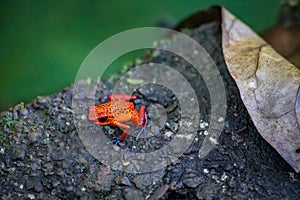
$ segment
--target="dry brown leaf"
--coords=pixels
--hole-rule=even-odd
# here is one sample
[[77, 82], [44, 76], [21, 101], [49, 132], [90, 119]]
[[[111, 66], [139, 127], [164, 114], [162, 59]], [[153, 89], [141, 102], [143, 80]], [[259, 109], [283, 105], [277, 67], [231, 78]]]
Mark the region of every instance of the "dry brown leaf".
[[226, 9], [222, 8], [222, 26], [223, 48], [224, 57], [230, 73], [239, 87], [241, 97], [253, 121], [259, 132], [281, 155], [298, 173], [300, 170], [300, 107], [299, 109], [300, 99], [299, 89], [300, 81], [300, 70], [276, 52], [260, 37], [247, 26], [236, 18]]

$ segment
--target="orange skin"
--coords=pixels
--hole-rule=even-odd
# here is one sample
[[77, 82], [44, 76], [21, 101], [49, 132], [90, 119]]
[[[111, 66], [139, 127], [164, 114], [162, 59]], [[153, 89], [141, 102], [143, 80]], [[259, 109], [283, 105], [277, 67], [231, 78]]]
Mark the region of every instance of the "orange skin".
[[91, 123], [103, 126], [108, 125], [113, 126], [117, 126], [125, 130], [123, 132], [119, 139], [121, 142], [124, 141], [130, 129], [129, 125], [122, 123], [132, 120], [134, 124], [142, 128], [143, 128], [147, 125], [147, 121], [146, 110], [145, 106], [141, 106], [139, 110], [137, 111], [133, 102], [137, 97], [124, 94], [116, 94], [107, 96], [109, 102], [98, 105], [90, 106], [88, 109], [88, 119]]

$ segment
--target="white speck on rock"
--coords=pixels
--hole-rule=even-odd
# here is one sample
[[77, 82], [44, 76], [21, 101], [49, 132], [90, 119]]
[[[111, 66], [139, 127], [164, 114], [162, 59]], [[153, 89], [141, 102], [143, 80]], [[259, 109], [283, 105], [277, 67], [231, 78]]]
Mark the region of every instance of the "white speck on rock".
[[178, 138], [184, 138], [188, 140], [192, 140], [194, 136], [193, 134], [188, 134], [184, 135], [177, 135]]
[[257, 78], [254, 76], [250, 78], [247, 80], [247, 85], [249, 89], [253, 90], [257, 89], [258, 85], [257, 82]]
[[212, 137], [209, 138], [209, 139], [211, 143], [216, 145], [217, 143], [218, 145], [217, 139], [216, 139]]
[[206, 122], [201, 121], [200, 124], [200, 129], [206, 129], [204, 128], [208, 127], [208, 123]]
[[33, 194], [28, 194], [28, 198], [31, 199], [35, 199], [35, 195]]
[[221, 177], [221, 180], [224, 181], [229, 177], [224, 173], [226, 172], [224, 172]]
[[216, 175], [212, 175], [212, 179], [217, 181], [218, 180], [218, 176]]
[[221, 117], [217, 119], [219, 120], [218, 121], [219, 123], [224, 121], [224, 119], [225, 118]]
[[167, 131], [164, 136], [165, 136], [166, 139], [170, 139], [174, 133], [170, 131]]
[[113, 150], [117, 152], [119, 152], [121, 149], [119, 146], [115, 145], [113, 145]]

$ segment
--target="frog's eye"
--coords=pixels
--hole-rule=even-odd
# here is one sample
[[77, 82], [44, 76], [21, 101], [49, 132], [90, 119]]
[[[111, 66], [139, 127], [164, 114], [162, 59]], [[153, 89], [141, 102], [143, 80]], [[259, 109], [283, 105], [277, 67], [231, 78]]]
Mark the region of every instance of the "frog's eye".
[[102, 117], [98, 119], [99, 121], [99, 122], [103, 123], [107, 121], [108, 117], [107, 116], [103, 116], [105, 117]]

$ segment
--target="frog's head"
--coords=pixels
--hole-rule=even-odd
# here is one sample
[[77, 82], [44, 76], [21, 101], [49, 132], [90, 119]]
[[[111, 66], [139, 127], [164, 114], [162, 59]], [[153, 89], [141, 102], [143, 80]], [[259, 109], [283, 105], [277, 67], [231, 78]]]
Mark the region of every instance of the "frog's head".
[[90, 106], [88, 109], [88, 119], [91, 123], [101, 125], [105, 125], [109, 124], [107, 113], [107, 109], [100, 106]]

